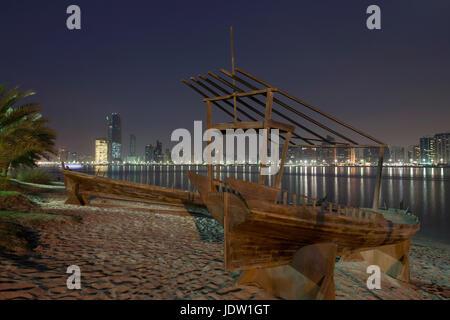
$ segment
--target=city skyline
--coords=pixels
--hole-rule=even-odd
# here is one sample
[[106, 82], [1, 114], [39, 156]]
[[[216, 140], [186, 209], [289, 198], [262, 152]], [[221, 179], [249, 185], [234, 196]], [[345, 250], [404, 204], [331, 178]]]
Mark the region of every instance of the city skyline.
[[[83, 28], [78, 31], [68, 31], [64, 24], [66, 3], [49, 4], [17, 2], [8, 3], [2, 9], [3, 36], [11, 48], [0, 53], [2, 61], [21, 61], [20, 65], [8, 62], [2, 66], [3, 81], [13, 85], [20, 84], [23, 89], [34, 88], [38, 94], [29, 100], [43, 104], [43, 114], [51, 120], [51, 125], [58, 133], [57, 144], [82, 153], [91, 152], [96, 137], [104, 135], [95, 124], [107, 113], [117, 112], [127, 119], [122, 129], [126, 135], [133, 133], [138, 137], [136, 149], [141, 151], [154, 136], [168, 146], [171, 132], [177, 128], [190, 128], [194, 120], [204, 120], [204, 105], [198, 97], [183, 86], [180, 80], [198, 70], [215, 71], [223, 67], [230, 69], [229, 25], [234, 25], [236, 64], [277, 85], [329, 113], [379, 138], [389, 145], [412, 145], [422, 136], [448, 131], [450, 91], [445, 89], [450, 86], [450, 65], [449, 22], [445, 15], [450, 5], [447, 1], [435, 1], [432, 6], [423, 6], [421, 2], [411, 0], [406, 7], [399, 2], [378, 1], [383, 17], [383, 30], [371, 31], [365, 27], [367, 1], [349, 1], [346, 6], [330, 1], [321, 1], [316, 3], [282, 2], [275, 8], [269, 2], [260, 4], [255, 12], [253, 4], [238, 2], [219, 4], [214, 16], [209, 15], [206, 3], [193, 9], [187, 3], [153, 4], [138, 1], [132, 6], [124, 7], [109, 3], [78, 1], [83, 13]], [[36, 51], [34, 59], [20, 59], [25, 52], [18, 51], [17, 40], [25, 38]], [[19, 24], [15, 18], [19, 13], [23, 18]]]
[[[160, 162], [163, 158], [167, 161], [171, 157], [167, 155], [171, 148], [166, 148], [164, 153], [162, 143], [158, 137], [155, 144], [147, 141], [141, 153], [136, 148], [136, 136], [133, 134], [129, 134], [129, 144], [122, 144], [121, 117], [117, 112], [106, 116], [107, 124], [107, 138], [99, 137], [94, 139], [94, 149], [92, 153], [80, 154], [76, 151], [71, 150], [65, 146], [60, 148], [60, 152], [59, 156], [60, 160], [68, 161], [70, 157], [69, 154], [73, 155], [72, 159], [77, 156], [92, 157], [97, 164], [106, 162], [97, 160], [105, 158], [99, 154], [107, 153], [107, 162], [137, 162], [141, 161], [150, 162]], [[385, 162], [398, 163], [437, 164], [446, 164], [450, 163], [450, 129], [449, 131], [420, 137], [415, 144], [411, 144], [406, 146], [390, 145], [386, 148], [384, 157]], [[333, 161], [326, 161], [332, 163], [344, 163], [349, 162], [353, 164], [363, 161], [375, 163], [378, 158], [378, 151], [373, 148], [365, 148], [357, 150], [353, 149], [346, 150], [341, 148], [333, 149], [321, 149], [313, 148], [317, 154], [304, 156], [297, 159], [303, 159], [314, 158], [322, 160], [332, 157]], [[115, 140], [120, 144], [114, 148], [119, 149], [119, 158], [112, 156], [114, 150], [113, 145]], [[331, 142], [334, 138], [327, 136]], [[63, 152], [69, 155], [62, 156]], [[98, 153], [98, 147], [101, 149]], [[107, 146], [103, 145], [107, 142]], [[128, 154], [125, 150], [129, 150]]]

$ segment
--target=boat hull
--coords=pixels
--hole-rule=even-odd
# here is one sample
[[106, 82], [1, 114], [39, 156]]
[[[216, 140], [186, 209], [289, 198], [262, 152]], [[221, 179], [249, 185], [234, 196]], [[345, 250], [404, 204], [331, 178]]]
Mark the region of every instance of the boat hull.
[[[225, 238], [225, 261], [227, 270], [244, 270], [259, 267], [271, 267], [291, 263], [293, 255], [300, 249], [306, 246], [322, 243], [333, 243], [337, 245], [337, 256], [345, 255], [383, 246], [402, 243], [409, 240], [419, 229], [419, 224], [408, 221], [404, 218], [405, 223], [400, 223], [385, 219], [383, 215], [376, 212], [359, 216], [347, 216], [337, 212], [325, 211], [323, 207], [297, 206], [273, 203], [273, 199], [268, 200], [262, 199], [256, 200], [254, 194], [251, 200], [246, 200], [240, 193], [220, 192], [213, 186], [209, 188], [210, 182], [208, 178], [191, 173], [193, 184], [198, 185], [202, 199], [212, 216], [224, 226]], [[239, 189], [239, 181], [234, 179], [233, 184], [233, 189]], [[248, 191], [249, 182], [245, 182], [245, 187]]]
[[72, 193], [67, 203], [83, 205], [88, 204], [87, 197], [94, 196], [130, 200], [160, 204], [166, 204], [178, 206], [204, 206], [201, 200], [199, 193], [140, 184], [116, 180], [104, 177], [96, 176], [65, 170], [61, 170], [64, 175], [66, 189]]

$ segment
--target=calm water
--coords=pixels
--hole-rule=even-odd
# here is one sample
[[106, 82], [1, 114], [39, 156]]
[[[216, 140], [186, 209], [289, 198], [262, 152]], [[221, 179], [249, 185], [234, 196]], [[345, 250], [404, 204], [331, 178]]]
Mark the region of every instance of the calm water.
[[[447, 201], [450, 197], [450, 168], [397, 168], [384, 168], [381, 196], [381, 205], [398, 208], [403, 199], [404, 206], [420, 218], [421, 228], [417, 235], [423, 238], [433, 239], [450, 245], [450, 205]], [[314, 167], [293, 166], [285, 168], [282, 184], [282, 189], [319, 198], [327, 196], [328, 200], [342, 204], [361, 207], [371, 207], [374, 189], [376, 169], [367, 167]], [[91, 174], [98, 174], [115, 179], [146, 184], [190, 190], [193, 188], [185, 172], [189, 170], [206, 174], [206, 166], [188, 165], [124, 165], [122, 166], [85, 166], [75, 171]], [[222, 169], [222, 176], [236, 177], [244, 180], [256, 182], [258, 178], [257, 166], [234, 167], [230, 166]], [[56, 168], [48, 168], [54, 175], [62, 179]]]

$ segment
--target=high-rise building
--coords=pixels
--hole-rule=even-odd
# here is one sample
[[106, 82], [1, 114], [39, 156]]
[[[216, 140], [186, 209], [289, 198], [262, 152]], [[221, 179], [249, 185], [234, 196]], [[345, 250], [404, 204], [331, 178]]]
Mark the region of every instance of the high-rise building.
[[299, 148], [297, 148], [289, 147], [287, 153], [286, 160], [289, 164], [289, 162], [296, 163], [299, 159]]
[[366, 162], [371, 163], [373, 164], [378, 162], [379, 158], [379, 148], [373, 147], [371, 148], [364, 148], [363, 153], [363, 157], [365, 161]]
[[95, 163], [100, 163], [104, 164], [109, 162], [109, 148], [110, 144], [108, 140], [109, 139], [96, 139], [95, 144]]
[[350, 149], [348, 148], [336, 148], [336, 157], [337, 163], [347, 163], [349, 160], [350, 162]]
[[135, 157], [136, 155], [136, 139], [135, 135], [131, 134], [130, 137], [129, 152], [129, 156], [131, 157]]
[[421, 138], [420, 139], [420, 163], [422, 164], [426, 164], [430, 165], [435, 163], [435, 141], [434, 137], [426, 136]]
[[389, 161], [396, 163], [403, 162], [405, 161], [405, 154], [404, 147], [396, 146], [391, 146], [390, 149], [390, 157]]
[[68, 158], [68, 162], [78, 162], [79, 160], [79, 158], [77, 152], [70, 152]]
[[109, 150], [110, 156], [111, 161], [122, 161], [122, 142], [121, 119], [119, 113], [114, 113], [110, 116], [106, 116], [108, 131], [108, 138], [110, 146]]
[[164, 162], [171, 162], [171, 151], [168, 147], [167, 149], [166, 147], [164, 157]]
[[[323, 163], [332, 164], [333, 164], [338, 161], [337, 160], [337, 152], [336, 148], [331, 148], [325, 147], [319, 149], [319, 158], [318, 160]], [[331, 136], [327, 135], [326, 138], [327, 140], [332, 142], [336, 140]], [[322, 145], [330, 145], [330, 143], [324, 142], [323, 141]]]
[[162, 142], [161, 142], [158, 140], [157, 140], [155, 149], [154, 150], [154, 161], [158, 162], [162, 162], [163, 160], [163, 153]]
[[62, 147], [59, 151], [59, 161], [67, 162], [69, 158], [69, 151], [64, 147]]
[[154, 148], [151, 144], [147, 144], [145, 147], [145, 162], [154, 162]]
[[[391, 154], [391, 150], [390, 147], [385, 147], [384, 150], [384, 155], [383, 160], [385, 163], [388, 162], [392, 162]], [[378, 158], [377, 161], [378, 163]]]
[[297, 154], [300, 159], [300, 161], [306, 161], [307, 163], [311, 163], [317, 161], [318, 157], [318, 148], [310, 147], [304, 147], [300, 148], [296, 148], [299, 149]]
[[420, 161], [420, 146], [418, 145], [411, 145], [408, 147], [407, 156], [407, 162], [412, 163], [419, 163]]
[[439, 133], [441, 134], [437, 134], [434, 136], [435, 144], [435, 163], [442, 164], [449, 164], [450, 162], [450, 133]]

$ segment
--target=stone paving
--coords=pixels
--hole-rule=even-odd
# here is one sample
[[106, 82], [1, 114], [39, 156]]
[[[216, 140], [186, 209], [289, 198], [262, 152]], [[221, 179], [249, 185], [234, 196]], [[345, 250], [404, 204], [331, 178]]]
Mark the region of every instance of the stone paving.
[[[235, 285], [240, 272], [224, 272], [223, 245], [219, 230], [212, 231], [220, 236], [208, 240], [199, 233], [200, 227], [208, 218], [194, 217], [181, 208], [170, 207], [97, 199], [87, 208], [63, 205], [64, 193], [33, 199], [39, 201], [44, 212], [82, 216], [83, 221], [41, 225], [35, 227], [38, 237], [35, 249], [27, 255], [0, 252], [0, 299], [275, 299], [257, 287]], [[335, 271], [336, 299], [450, 299], [449, 280], [449, 251], [445, 248], [431, 248], [427, 246], [414, 244], [411, 251], [412, 267], [412, 284], [404, 284], [386, 276], [382, 276], [382, 290], [367, 290], [366, 285], [367, 275], [363, 263], [337, 263]], [[81, 267], [81, 290], [69, 290], [66, 285], [67, 277], [66, 270], [71, 264]]]

